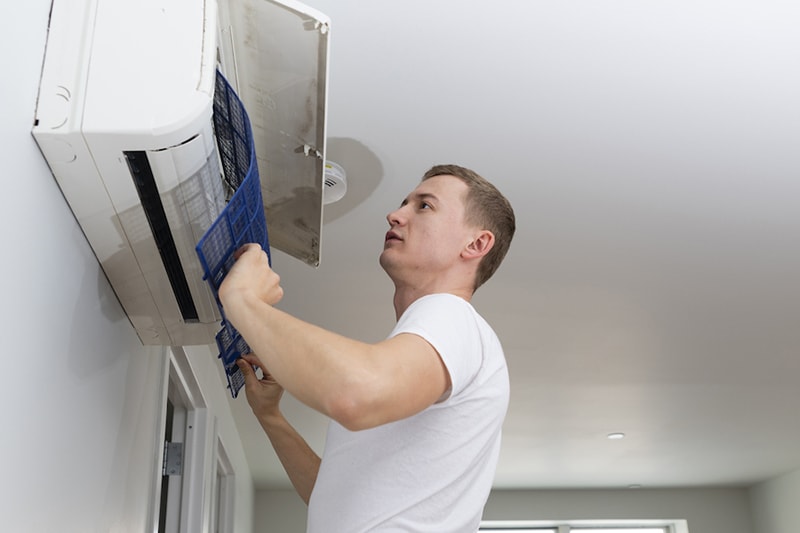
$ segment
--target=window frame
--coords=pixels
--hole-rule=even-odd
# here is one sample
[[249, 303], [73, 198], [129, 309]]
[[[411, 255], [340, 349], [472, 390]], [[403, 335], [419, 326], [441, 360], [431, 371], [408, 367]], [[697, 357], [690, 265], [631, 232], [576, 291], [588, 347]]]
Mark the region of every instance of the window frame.
[[581, 533], [582, 529], [592, 528], [597, 529], [630, 529], [632, 533], [636, 533], [636, 528], [664, 528], [664, 533], [689, 533], [687, 521], [682, 519], [656, 519], [652, 520], [579, 520], [557, 521], [527, 520], [482, 520], [478, 532], [512, 533], [549, 533], [554, 531], [558, 533]]

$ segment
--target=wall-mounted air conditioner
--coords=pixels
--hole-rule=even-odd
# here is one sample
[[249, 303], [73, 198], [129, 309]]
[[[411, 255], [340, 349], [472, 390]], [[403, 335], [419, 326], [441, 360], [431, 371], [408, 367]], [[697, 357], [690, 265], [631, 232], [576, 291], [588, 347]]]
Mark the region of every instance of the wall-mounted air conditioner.
[[329, 19], [297, 2], [268, 0], [53, 0], [33, 135], [133, 326], [144, 344], [184, 345], [213, 343], [221, 318], [196, 256], [195, 246], [231, 195], [223, 179], [212, 122], [216, 70], [221, 70], [245, 104], [252, 126], [271, 245], [312, 265], [319, 264], [324, 168]]

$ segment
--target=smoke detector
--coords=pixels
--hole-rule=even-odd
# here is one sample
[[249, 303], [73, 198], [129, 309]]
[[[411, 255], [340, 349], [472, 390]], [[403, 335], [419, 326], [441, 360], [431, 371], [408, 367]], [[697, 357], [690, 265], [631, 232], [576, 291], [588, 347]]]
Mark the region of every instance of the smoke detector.
[[325, 162], [324, 180], [323, 203], [328, 204], [338, 201], [345, 195], [347, 188], [346, 174], [343, 168], [335, 162], [329, 161]]

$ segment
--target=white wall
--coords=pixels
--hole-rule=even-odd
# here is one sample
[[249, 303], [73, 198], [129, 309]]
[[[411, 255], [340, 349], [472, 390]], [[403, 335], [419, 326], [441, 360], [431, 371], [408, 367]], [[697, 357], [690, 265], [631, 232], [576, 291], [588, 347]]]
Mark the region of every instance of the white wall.
[[758, 533], [797, 533], [800, 529], [800, 469], [754, 486], [750, 490], [754, 529]]
[[[47, 28], [50, 0], [28, 0], [24, 2], [2, 2], [0, 9], [0, 37], [3, 53], [0, 60], [4, 83], [0, 84], [0, 149], [4, 190], [0, 197], [0, 224], [2, 299], [0, 317], [3, 333], [0, 384], [0, 530], [12, 532], [128, 532], [143, 533], [153, 512], [156, 463], [161, 454], [158, 439], [159, 388], [164, 384], [166, 356], [162, 348], [143, 348], [112, 292], [30, 134]], [[238, 477], [237, 532], [252, 530], [252, 483], [240, 442], [227, 422], [220, 426]], [[230, 419], [229, 407], [213, 392], [205, 393], [209, 409], [221, 420]], [[222, 383], [213, 383], [207, 368], [200, 378], [206, 390], [217, 392]]]
[[292, 488], [288, 490], [260, 490], [256, 492], [254, 512], [254, 533], [306, 533], [306, 524], [307, 506]]

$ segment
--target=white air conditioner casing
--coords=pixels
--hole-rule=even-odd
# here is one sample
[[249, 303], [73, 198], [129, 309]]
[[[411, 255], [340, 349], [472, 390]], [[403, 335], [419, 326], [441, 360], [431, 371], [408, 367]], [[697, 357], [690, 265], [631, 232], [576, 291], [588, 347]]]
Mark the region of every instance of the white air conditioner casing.
[[[223, 72], [244, 102], [252, 123], [271, 244], [315, 266], [319, 262], [324, 167], [328, 18], [295, 2], [262, 0], [144, 0], [54, 0], [52, 10], [33, 134], [78, 222], [143, 344], [182, 345], [213, 343], [221, 318], [214, 298], [205, 281], [194, 247], [224, 206], [230, 192], [223, 183], [212, 121], [216, 69]], [[130, 168], [131, 155], [145, 158], [155, 184], [154, 199], [138, 188]], [[165, 225], [155, 227], [142, 204], [161, 204]], [[287, 207], [302, 216], [287, 224], [281, 210]], [[172, 263], [156, 243], [172, 241]], [[186, 289], [176, 296], [176, 284]], [[313, 104], [310, 122], [308, 104]]]

